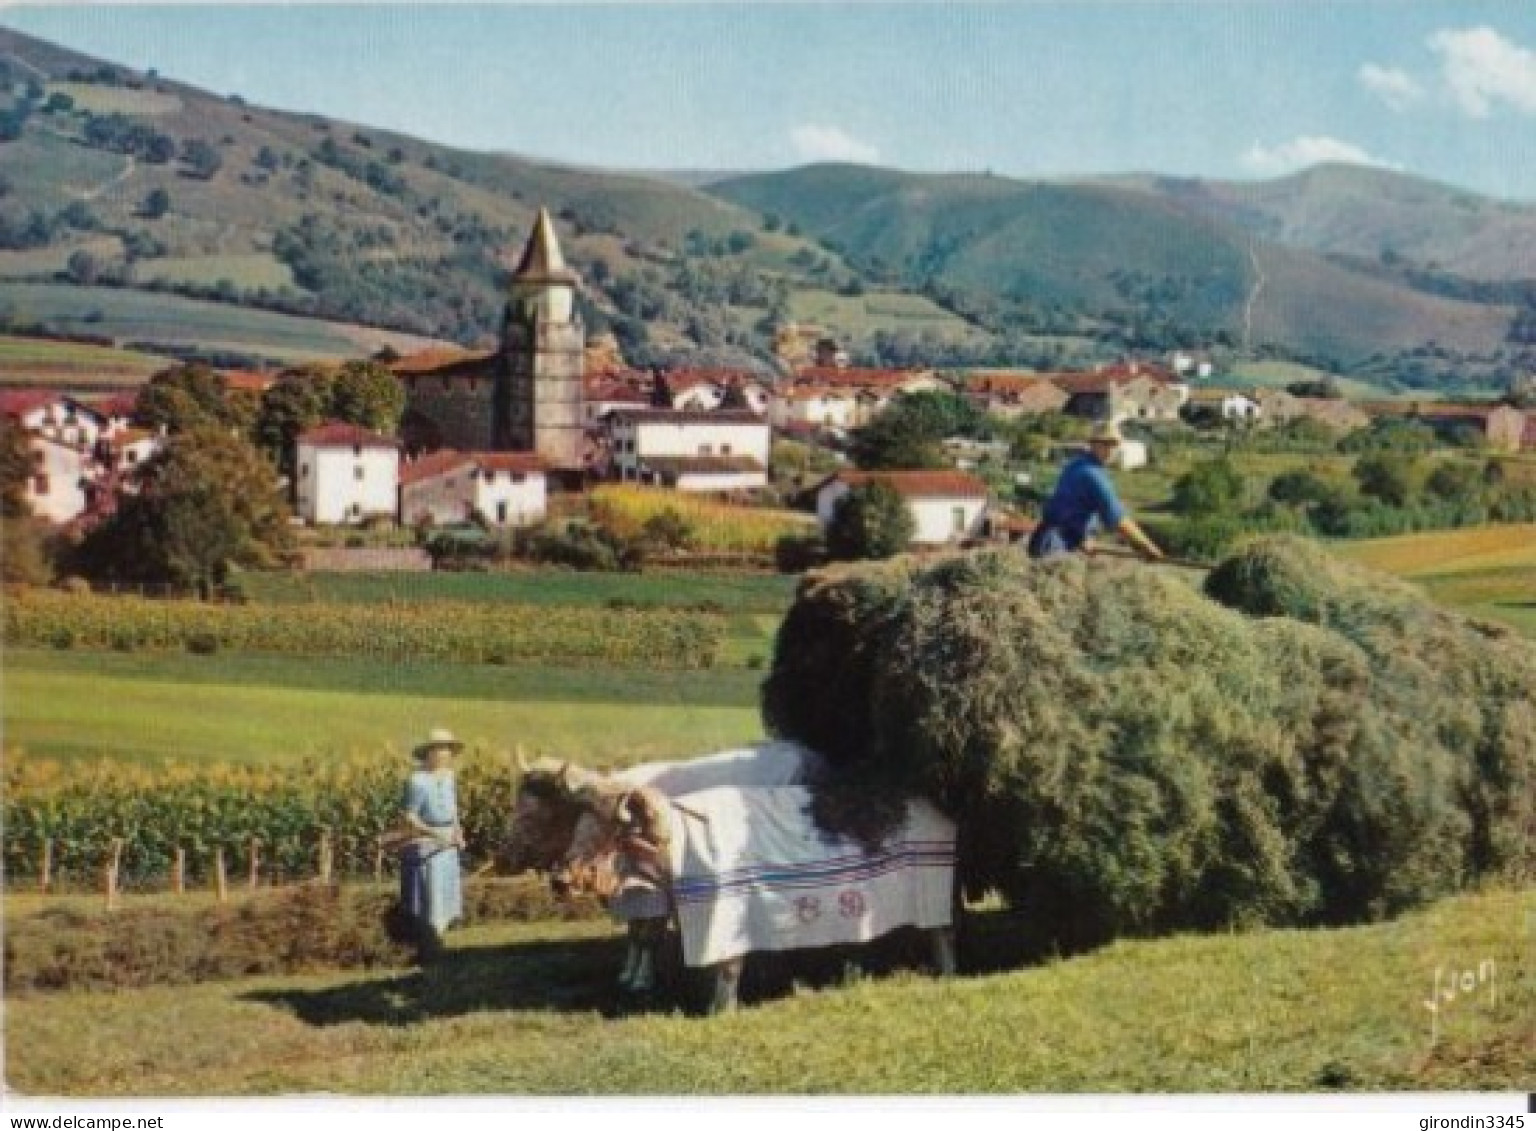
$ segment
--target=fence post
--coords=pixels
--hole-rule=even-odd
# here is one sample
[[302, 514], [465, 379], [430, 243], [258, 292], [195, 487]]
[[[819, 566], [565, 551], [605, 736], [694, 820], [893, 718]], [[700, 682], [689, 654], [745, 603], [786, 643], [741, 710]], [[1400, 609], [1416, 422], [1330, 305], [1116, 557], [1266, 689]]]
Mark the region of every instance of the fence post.
[[227, 902], [228, 896], [227, 876], [223, 850], [221, 846], [215, 850], [215, 883], [218, 902], [222, 903]]
[[376, 844], [374, 864], [374, 880], [377, 885], [383, 882], [383, 872], [384, 850], [382, 844]]
[[185, 889], [185, 849], [178, 845], [174, 850], [171, 879], [173, 893], [182, 894]]
[[112, 910], [117, 907], [119, 871], [121, 857], [124, 841], [120, 838], [113, 838], [111, 845], [111, 852], [105, 878], [107, 909]]
[[261, 839], [252, 837], [249, 847], [249, 858], [248, 889], [254, 892], [257, 888], [259, 872]]
[[51, 883], [51, 878], [53, 851], [53, 838], [46, 838], [43, 843], [39, 877], [39, 891], [44, 894], [49, 890]]
[[322, 830], [319, 852], [319, 866], [318, 871], [320, 883], [328, 885], [331, 881], [332, 871], [332, 846], [329, 828]]

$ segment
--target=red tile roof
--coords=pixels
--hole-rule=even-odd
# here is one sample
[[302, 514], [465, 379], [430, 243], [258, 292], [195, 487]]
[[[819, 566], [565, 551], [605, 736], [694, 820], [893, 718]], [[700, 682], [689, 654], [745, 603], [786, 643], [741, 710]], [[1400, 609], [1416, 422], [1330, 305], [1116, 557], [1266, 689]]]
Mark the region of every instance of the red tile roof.
[[59, 402], [63, 399], [63, 395], [53, 390], [41, 389], [2, 389], [0, 393], [0, 415], [19, 417], [35, 409]]
[[797, 369], [795, 373], [795, 384], [818, 384], [827, 386], [877, 388], [894, 389], [914, 380], [934, 377], [933, 370], [907, 370], [864, 368], [842, 368], [831, 366], [811, 366]]
[[225, 370], [220, 372], [224, 378], [227, 389], [235, 391], [264, 392], [276, 382], [276, 377], [270, 374], [245, 370]]
[[870, 472], [845, 470], [832, 475], [817, 486], [818, 491], [828, 483], [835, 481], [855, 487], [877, 481], [886, 482], [905, 498], [985, 498], [988, 493], [986, 485], [981, 479], [964, 472], [949, 470], [903, 470]]
[[527, 473], [542, 472], [547, 469], [547, 462], [535, 452], [461, 452], [449, 449], [435, 452], [402, 463], [399, 478], [402, 485], [414, 483], [441, 475], [459, 468], [479, 468], [489, 470]]
[[749, 410], [682, 410], [660, 409], [619, 409], [612, 414], [614, 418], [635, 423], [691, 424], [763, 424], [763, 419], [758, 414]]
[[423, 376], [455, 376], [476, 374], [497, 357], [496, 351], [472, 351], [454, 347], [439, 347], [409, 355], [389, 364], [388, 368], [399, 377], [408, 379]]
[[384, 447], [399, 448], [398, 440], [380, 435], [356, 425], [334, 421], [325, 423], [299, 434], [299, 441], [313, 446], [342, 447], [359, 446], [375, 448]]
[[968, 379], [962, 388], [965, 393], [1000, 395], [1013, 395], [1034, 390], [1044, 386], [1051, 386], [1052, 382], [1039, 375], [1001, 373], [975, 375]]

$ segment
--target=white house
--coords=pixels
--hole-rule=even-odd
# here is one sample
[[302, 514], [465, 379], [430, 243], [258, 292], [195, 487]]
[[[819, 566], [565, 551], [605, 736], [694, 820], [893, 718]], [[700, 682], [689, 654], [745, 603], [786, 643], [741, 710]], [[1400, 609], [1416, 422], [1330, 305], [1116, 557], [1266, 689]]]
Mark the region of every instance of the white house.
[[1220, 402], [1220, 414], [1224, 420], [1250, 423], [1259, 421], [1263, 415], [1263, 407], [1257, 400], [1244, 394], [1235, 392], [1223, 396]]
[[771, 438], [769, 423], [749, 410], [723, 410], [704, 412], [650, 409], [616, 411], [608, 417], [609, 441], [613, 473], [620, 479], [657, 483], [695, 491], [750, 490], [766, 486]]
[[841, 471], [823, 481], [815, 490], [817, 520], [824, 532], [831, 523], [838, 503], [855, 488], [877, 480], [889, 484], [905, 501], [914, 521], [913, 543], [919, 545], [940, 545], [981, 536], [987, 515], [987, 488], [982, 480], [965, 472], [949, 470], [902, 470], [877, 472]]
[[25, 499], [32, 514], [50, 523], [59, 524], [71, 522], [83, 514], [90, 502], [95, 476], [94, 462], [85, 449], [44, 434], [34, 434], [29, 437], [29, 451], [32, 463], [25, 490]]
[[299, 435], [296, 446], [297, 513], [304, 521], [314, 524], [357, 523], [370, 516], [395, 516], [398, 502], [399, 442], [351, 424], [329, 422]]
[[400, 522], [413, 525], [426, 519], [434, 525], [465, 521], [477, 512], [494, 526], [520, 526], [542, 521], [547, 513], [547, 480], [545, 463], [537, 454], [520, 452], [464, 453], [442, 450], [405, 463], [400, 468]]
[[768, 403], [769, 421], [776, 427], [785, 428], [798, 424], [845, 430], [855, 427], [859, 416], [858, 394], [855, 390], [818, 386], [794, 386], [775, 391]]

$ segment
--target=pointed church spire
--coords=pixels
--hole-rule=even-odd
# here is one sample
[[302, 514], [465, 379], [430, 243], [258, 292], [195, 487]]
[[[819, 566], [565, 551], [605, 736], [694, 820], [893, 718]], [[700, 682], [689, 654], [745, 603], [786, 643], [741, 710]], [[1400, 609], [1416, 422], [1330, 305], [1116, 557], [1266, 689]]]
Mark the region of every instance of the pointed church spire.
[[515, 283], [555, 283], [573, 285], [577, 284], [577, 276], [564, 260], [550, 215], [546, 207], [541, 207], [519, 264], [513, 276]]

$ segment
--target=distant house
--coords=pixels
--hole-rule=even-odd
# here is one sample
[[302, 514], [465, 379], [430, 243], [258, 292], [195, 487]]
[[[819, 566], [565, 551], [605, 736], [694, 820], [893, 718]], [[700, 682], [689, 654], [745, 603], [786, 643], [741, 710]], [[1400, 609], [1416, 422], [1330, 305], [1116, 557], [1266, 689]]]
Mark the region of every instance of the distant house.
[[904, 499], [913, 518], [915, 529], [912, 542], [918, 545], [941, 545], [977, 537], [984, 533], [988, 507], [987, 488], [982, 480], [965, 472], [948, 470], [909, 470], [866, 472], [849, 470], [839, 472], [822, 481], [814, 490], [817, 518], [823, 531], [831, 524], [838, 503], [856, 487], [875, 481], [887, 483]]
[[666, 379], [671, 395], [671, 407], [681, 411], [710, 411], [720, 408], [733, 391], [738, 392], [747, 409], [760, 414], [766, 412], [770, 393], [764, 383], [751, 373], [743, 370], [715, 369], [675, 370], [668, 373]]
[[413, 526], [424, 521], [437, 525], [466, 521], [477, 514], [494, 526], [521, 526], [542, 521], [547, 513], [547, 479], [543, 460], [534, 453], [463, 453], [445, 450], [404, 462], [400, 468], [400, 522]]
[[1064, 411], [1072, 415], [1098, 420], [1172, 421], [1177, 419], [1190, 394], [1189, 386], [1176, 380], [1170, 372], [1159, 367], [1134, 363], [1102, 369], [1091, 373], [1072, 373], [1053, 375], [1050, 379], [1069, 397]]
[[771, 439], [769, 423], [750, 410], [720, 410], [705, 412], [647, 409], [614, 411], [608, 418], [608, 448], [612, 472], [619, 479], [657, 484], [692, 491], [736, 491], [766, 487]]
[[1051, 381], [1040, 376], [1016, 374], [985, 374], [973, 376], [963, 386], [963, 394], [980, 411], [1006, 419], [1063, 411], [1069, 399], [1068, 394]]
[[769, 420], [776, 427], [783, 429], [797, 424], [844, 430], [855, 428], [859, 412], [858, 395], [855, 391], [821, 386], [804, 385], [787, 387], [776, 391], [769, 402], [768, 411]]
[[1370, 417], [1357, 406], [1347, 400], [1326, 398], [1307, 398], [1295, 398], [1295, 415], [1316, 421], [1339, 433], [1346, 433], [1370, 426]]
[[595, 425], [612, 412], [631, 409], [642, 409], [650, 406], [650, 397], [636, 382], [617, 376], [609, 376], [587, 381], [583, 408], [587, 425]]
[[1518, 452], [1522, 446], [1527, 414], [1509, 405], [1499, 404], [1473, 404], [1421, 401], [1402, 402], [1368, 402], [1360, 406], [1373, 417], [1398, 417], [1423, 423], [1445, 437], [1459, 431], [1470, 430], [1482, 438], [1490, 449], [1507, 452]]
[[34, 434], [29, 440], [29, 452], [32, 462], [25, 488], [25, 497], [31, 514], [53, 524], [69, 523], [80, 517], [91, 503], [94, 493], [92, 488], [95, 477], [94, 461], [85, 449], [45, 434]]
[[374, 516], [394, 517], [397, 511], [397, 494], [400, 454], [398, 442], [349, 423], [330, 422], [300, 434], [296, 444], [296, 499], [298, 516], [311, 524], [352, 524]]

